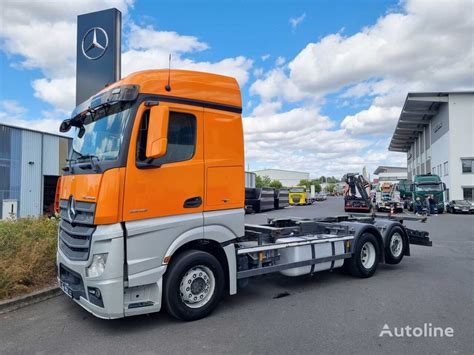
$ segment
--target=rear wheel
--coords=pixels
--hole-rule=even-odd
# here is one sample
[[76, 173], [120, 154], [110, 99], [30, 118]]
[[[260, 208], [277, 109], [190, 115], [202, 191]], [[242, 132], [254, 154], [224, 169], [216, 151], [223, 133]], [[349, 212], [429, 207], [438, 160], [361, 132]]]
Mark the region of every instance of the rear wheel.
[[214, 256], [206, 252], [197, 250], [190, 250], [182, 253], [174, 260], [165, 274], [163, 296], [164, 306], [168, 313], [177, 319], [189, 321], [196, 320], [205, 317], [215, 309], [221, 298], [223, 293], [225, 281], [224, 272], [220, 263]]
[[351, 275], [362, 278], [367, 278], [372, 276], [376, 271], [380, 258], [380, 256], [377, 239], [372, 233], [364, 233], [358, 238], [353, 255], [350, 259], [345, 259], [344, 267]]
[[389, 236], [386, 241], [385, 250], [385, 262], [388, 264], [396, 264], [400, 263], [403, 258], [404, 254], [405, 245], [404, 232], [400, 226], [394, 226], [389, 232]]

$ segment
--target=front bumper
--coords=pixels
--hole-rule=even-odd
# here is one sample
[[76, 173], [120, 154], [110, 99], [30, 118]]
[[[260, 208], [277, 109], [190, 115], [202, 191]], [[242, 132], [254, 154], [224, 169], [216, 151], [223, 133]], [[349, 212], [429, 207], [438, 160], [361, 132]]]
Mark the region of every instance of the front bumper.
[[456, 213], [462, 213], [467, 214], [474, 213], [474, 209], [454, 209], [452, 210]]
[[[82, 280], [82, 285], [78, 286], [69, 284], [58, 277], [58, 282], [64, 293], [85, 309], [97, 317], [105, 319], [112, 319], [124, 317], [123, 306], [123, 297], [119, 297], [123, 294], [123, 281], [120, 279], [84, 282], [84, 277]], [[100, 291], [102, 306], [93, 303], [92, 299], [93, 295], [88, 292], [93, 289], [99, 289]], [[64, 269], [64, 265], [60, 264], [60, 273], [62, 266]]]
[[[73, 261], [67, 258], [63, 251], [58, 248], [57, 257], [58, 281], [63, 291], [77, 303], [85, 309], [100, 318], [111, 319], [124, 317], [124, 292], [123, 269], [124, 257], [123, 232], [119, 224], [114, 225], [98, 226], [93, 237], [89, 255], [87, 260], [83, 261]], [[108, 253], [107, 261], [104, 273], [97, 277], [87, 277], [86, 272], [86, 268], [92, 264], [93, 254]], [[89, 292], [97, 289], [100, 291], [100, 296], [99, 301]]]

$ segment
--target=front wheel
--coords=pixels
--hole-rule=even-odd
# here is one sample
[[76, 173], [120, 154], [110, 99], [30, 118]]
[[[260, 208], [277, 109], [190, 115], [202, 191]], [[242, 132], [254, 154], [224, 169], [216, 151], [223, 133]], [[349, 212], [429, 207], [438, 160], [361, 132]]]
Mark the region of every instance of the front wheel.
[[222, 296], [225, 282], [224, 271], [219, 261], [212, 255], [206, 252], [198, 250], [188, 250], [177, 256], [168, 269], [165, 275], [164, 283], [163, 298], [164, 307], [170, 315], [178, 319], [188, 321], [200, 319], [211, 313], [217, 306]]
[[372, 276], [376, 271], [380, 258], [377, 238], [372, 233], [364, 233], [358, 238], [354, 253], [351, 258], [345, 260], [344, 267], [351, 275], [362, 278], [367, 278]]

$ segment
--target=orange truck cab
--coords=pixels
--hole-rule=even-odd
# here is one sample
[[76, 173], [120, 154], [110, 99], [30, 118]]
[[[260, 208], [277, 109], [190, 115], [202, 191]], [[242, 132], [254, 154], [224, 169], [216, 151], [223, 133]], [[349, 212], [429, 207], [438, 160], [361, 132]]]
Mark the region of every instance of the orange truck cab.
[[206, 316], [216, 307], [224, 293], [236, 294], [238, 284], [243, 287], [247, 278], [277, 271], [287, 276], [297, 276], [345, 266], [355, 277], [371, 277], [381, 260], [394, 265], [410, 254], [409, 243], [431, 245], [427, 233], [410, 230], [397, 221], [338, 217], [328, 220], [288, 218], [273, 219], [262, 225], [244, 225], [244, 155], [240, 89], [235, 79], [219, 75], [179, 70], [150, 70], [133, 74], [111, 85], [75, 108], [70, 119], [63, 121], [59, 131], [66, 132], [74, 127], [75, 133], [68, 162], [58, 188], [60, 219], [57, 258], [58, 281], [63, 291], [88, 311], [101, 318], [117, 318], [160, 311], [163, 307], [174, 317], [184, 320], [194, 320]]
[[[133, 74], [113, 84], [75, 109], [71, 119], [63, 122], [61, 131], [76, 127], [69, 164], [61, 180], [59, 208], [61, 219], [58, 246], [58, 268], [60, 282], [64, 290], [84, 307], [99, 317], [112, 318], [157, 311], [161, 308], [163, 276], [171, 260], [191, 246], [199, 250], [217, 249], [219, 259], [235, 258], [234, 245], [222, 245], [244, 234], [244, 156], [240, 89], [235, 79], [218, 75], [172, 69], [170, 87], [167, 91], [168, 70], [150, 70]], [[226, 263], [229, 273], [235, 274], [235, 261]], [[230, 287], [230, 293], [236, 293], [235, 281]]]

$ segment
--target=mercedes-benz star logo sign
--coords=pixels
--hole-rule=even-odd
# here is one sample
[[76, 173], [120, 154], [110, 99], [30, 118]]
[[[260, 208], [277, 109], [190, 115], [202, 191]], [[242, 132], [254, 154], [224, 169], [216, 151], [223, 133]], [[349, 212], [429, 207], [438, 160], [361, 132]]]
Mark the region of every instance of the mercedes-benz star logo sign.
[[73, 222], [76, 216], [76, 212], [77, 214], [75, 207], [75, 200], [73, 196], [71, 195], [68, 202], [68, 208], [67, 213], [70, 221]]
[[91, 27], [85, 34], [82, 40], [82, 51], [84, 56], [90, 60], [94, 60], [98, 59], [103, 56], [108, 46], [108, 36], [106, 32], [103, 28], [99, 27]]

